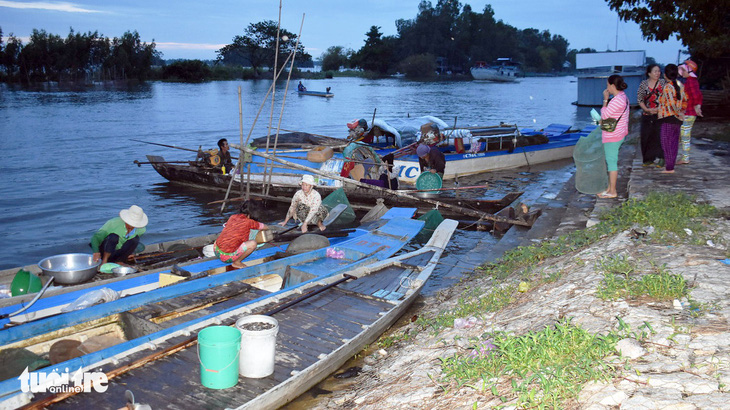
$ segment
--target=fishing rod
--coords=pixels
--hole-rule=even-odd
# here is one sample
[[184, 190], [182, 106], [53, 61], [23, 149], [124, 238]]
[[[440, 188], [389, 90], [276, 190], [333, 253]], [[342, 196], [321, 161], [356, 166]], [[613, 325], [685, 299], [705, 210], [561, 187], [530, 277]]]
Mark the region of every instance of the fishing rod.
[[[196, 153], [200, 152], [200, 149], [197, 150], [178, 146], [159, 143], [154, 142], [150, 142], [136, 139], [129, 139], [136, 142], [138, 142], [153, 145], [182, 150]], [[238, 159], [238, 157], [231, 156], [231, 159]]]

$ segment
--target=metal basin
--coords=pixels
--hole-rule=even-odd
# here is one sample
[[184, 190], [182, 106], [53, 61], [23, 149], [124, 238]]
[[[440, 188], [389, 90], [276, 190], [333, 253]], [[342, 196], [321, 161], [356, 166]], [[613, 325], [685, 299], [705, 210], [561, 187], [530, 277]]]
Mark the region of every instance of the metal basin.
[[137, 270], [135, 268], [127, 266], [119, 266], [112, 269], [112, 273], [117, 277], [124, 276], [129, 274], [136, 273]]
[[425, 192], [418, 192], [414, 193], [415, 196], [426, 199], [436, 199], [440, 198], [441, 194], [440, 191], [427, 191]]
[[101, 261], [93, 262], [93, 255], [89, 254], [72, 253], [53, 256], [44, 259], [38, 263], [39, 268], [41, 269], [44, 275], [54, 277], [54, 282], [60, 284], [76, 284], [84, 282], [92, 278], [96, 274]]

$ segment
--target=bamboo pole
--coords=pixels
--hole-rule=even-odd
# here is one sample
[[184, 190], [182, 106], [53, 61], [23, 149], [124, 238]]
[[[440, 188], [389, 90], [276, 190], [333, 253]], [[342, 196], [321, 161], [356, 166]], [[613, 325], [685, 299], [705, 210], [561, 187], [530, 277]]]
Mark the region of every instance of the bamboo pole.
[[[290, 83], [291, 76], [295, 60], [295, 57], [291, 59], [289, 72], [287, 77], [283, 100], [282, 101], [280, 113], [277, 125], [275, 138], [274, 142], [273, 151], [275, 153], [277, 148], [281, 124], [284, 112], [284, 108], [286, 103], [287, 95]], [[304, 22], [305, 14], [303, 14], [299, 32], [295, 45], [293, 53], [295, 53], [298, 48], [299, 43]], [[271, 177], [269, 174], [268, 180], [266, 184], [266, 189], [265, 194], [269, 194], [271, 183]]]
[[[267, 153], [269, 152], [269, 148], [274, 112], [276, 91], [275, 87], [279, 76], [277, 73], [279, 48], [280, 39], [281, 21], [282, 0], [279, 0], [279, 10], [276, 33], [276, 37], [274, 55], [274, 76], [272, 80], [272, 89], [269, 122], [267, 132], [267, 137], [265, 151]], [[267, 193], [267, 185], [265, 179], [261, 191], [262, 195]], [[268, 160], [264, 162], [264, 178], [266, 178], [266, 173], [268, 169]]]
[[517, 220], [503, 217], [476, 210], [469, 209], [430, 199], [417, 197], [394, 190], [383, 188], [342, 177], [338, 175], [324, 172], [320, 170], [287, 161], [268, 154], [255, 151], [244, 147], [243, 150], [257, 156], [269, 159], [274, 162], [278, 162], [293, 168], [305, 171], [339, 181], [378, 192], [397, 196], [417, 202], [424, 202], [441, 207], [466, 215], [488, 220], [522, 226], [531, 226], [531, 224]]

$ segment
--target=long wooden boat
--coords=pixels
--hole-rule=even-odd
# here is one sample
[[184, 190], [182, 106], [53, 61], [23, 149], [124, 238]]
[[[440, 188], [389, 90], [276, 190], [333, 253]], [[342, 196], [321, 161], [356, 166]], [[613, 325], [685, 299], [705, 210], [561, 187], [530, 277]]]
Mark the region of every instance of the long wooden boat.
[[[216, 258], [188, 265], [184, 269], [193, 275], [204, 276], [194, 280], [177, 283], [173, 286], [160, 286], [160, 274], [170, 272], [169, 269], [159, 273], [145, 275], [145, 285], [137, 286], [140, 282], [136, 280], [130, 280], [131, 284], [121, 281], [71, 292], [39, 300], [40, 306], [36, 309], [37, 315], [28, 314], [13, 324], [18, 324], [0, 330], [0, 346], [4, 346], [31, 338], [63, 326], [71, 326], [100, 318], [149, 303], [178, 296], [182, 293], [196, 292], [209, 287], [222, 285], [234, 281], [249, 280], [266, 275], [276, 274], [285, 279], [283, 287], [293, 286], [310, 279], [328, 275], [329, 269], [340, 268], [341, 263], [361, 263], [360, 259], [380, 259], [387, 258], [403, 246], [422, 229], [424, 222], [400, 217], [387, 220], [383, 226], [336, 245], [339, 249], [345, 250], [350, 256], [334, 264], [326, 257], [326, 249], [321, 249], [268, 262], [261, 263], [236, 270]], [[88, 308], [60, 314], [65, 302], [71, 303], [77, 297], [100, 288], [121, 288], [119, 292], [123, 298]], [[286, 275], [285, 269], [300, 264], [311, 264], [328, 269], [312, 272], [312, 276], [299, 276]], [[383, 217], [390, 218], [400, 210], [397, 209]], [[406, 210], [412, 215], [414, 210]], [[154, 281], [156, 275], [158, 280]]]
[[[63, 309], [84, 295], [105, 288], [119, 293], [120, 298], [156, 289], [162, 285], [164, 276], [171, 273], [171, 266], [176, 265], [185, 270], [199, 271], [204, 270], [214, 274], [234, 270], [230, 265], [225, 264], [215, 257], [204, 257], [201, 250], [203, 246], [213, 243], [217, 237], [217, 233], [187, 239], [170, 241], [147, 246], [144, 253], [137, 255], [139, 272], [118, 278], [112, 274], [98, 274], [90, 281], [76, 285], [67, 285], [50, 288], [40, 299], [20, 314], [7, 318], [0, 319], [0, 328], [58, 314]], [[260, 246], [246, 260], [247, 266], [256, 265], [264, 262], [278, 253], [287, 251], [288, 243], [268, 243]], [[36, 297], [35, 293], [0, 300], [0, 316], [18, 311]], [[348, 230], [344, 236], [330, 238], [330, 245], [334, 246], [344, 241], [354, 239], [368, 232], [363, 229]], [[20, 267], [1, 271], [0, 274], [11, 279]], [[23, 267], [26, 271], [41, 275], [40, 269], [37, 264]], [[158, 263], [155, 254], [164, 259]]]
[[[149, 341], [160, 337], [167, 339], [170, 333], [183, 327], [186, 322], [230, 311], [237, 307], [263, 299], [278, 300], [281, 294], [323, 280], [330, 276], [348, 272], [390, 257], [401, 248], [422, 229], [424, 222], [402, 217], [403, 212], [412, 214], [415, 210], [394, 209], [382, 217], [386, 224], [357, 238], [339, 244], [336, 249], [343, 253], [341, 258], [327, 257], [330, 247], [285, 258], [176, 284], [125, 297], [88, 308], [59, 314], [0, 330], [0, 354], [21, 350], [40, 355], [47, 354], [55, 342], [69, 339], [78, 341], [103, 338], [106, 348], [39, 370], [42, 374], [59, 373], [62, 369], [101, 365], [119, 361], [118, 355], [128, 349], [143, 350]], [[15, 405], [27, 401], [28, 396], [23, 394], [20, 379], [12, 377], [0, 383], [0, 407]], [[193, 274], [208, 273], [211, 262], [186, 267]]]
[[328, 98], [334, 97], [334, 93], [329, 92], [315, 91], [297, 91], [298, 95], [303, 96], [314, 96]]
[[[173, 183], [202, 189], [226, 192], [232, 178], [234, 178], [234, 187], [240, 184], [241, 179], [250, 185], [250, 192], [255, 196], [261, 192], [264, 179], [262, 165], [256, 158], [250, 178], [248, 174], [224, 175], [218, 171], [204, 168], [194, 164], [184, 165], [168, 162], [161, 156], [148, 155], [147, 157], [156, 171], [163, 177]], [[375, 203], [376, 196], [382, 198], [388, 206], [415, 207], [424, 212], [434, 208], [431, 204], [424, 202], [414, 202], [394, 194], [380, 194], [374, 195], [373, 191], [366, 188], [339, 183], [332, 179], [316, 177], [319, 181], [316, 190], [324, 197], [338, 189], [343, 188], [349, 201], [356, 207], [370, 209]], [[523, 193], [521, 192], [510, 192], [500, 197], [494, 198], [477, 198], [445, 194], [437, 197], [429, 196], [429, 199], [445, 203], [489, 213], [494, 213], [509, 205]], [[268, 196], [284, 201], [289, 201], [295, 192], [300, 189], [299, 181], [303, 172], [274, 165], [267, 173], [271, 175], [271, 183]], [[312, 168], [330, 170], [326, 163], [315, 163], [307, 161], [304, 155], [299, 160], [287, 158], [292, 161]], [[444, 216], [452, 217], [452, 213]]]
[[[84, 361], [78, 359], [58, 365], [106, 372], [105, 393], [37, 394], [32, 403], [38, 408], [54, 404], [58, 408], [118, 408], [126, 390], [133, 391], [136, 402], [156, 408], [218, 408], [261, 409], [278, 408], [300, 395], [337, 369], [366, 345], [372, 342], [398, 319], [414, 301], [433, 271], [457, 224], [454, 220], [446, 220], [436, 230], [427, 245], [416, 251], [346, 271], [345, 275], [333, 275], [307, 283], [300, 287], [246, 302], [221, 312], [206, 315], [113, 348], [106, 354], [114, 354], [114, 361], [104, 360], [100, 352]], [[236, 385], [226, 389], [214, 390], [201, 386], [200, 363], [196, 333], [211, 325], [232, 325], [238, 318], [252, 314], [268, 314], [278, 321], [274, 374], [261, 378], [240, 377]]]

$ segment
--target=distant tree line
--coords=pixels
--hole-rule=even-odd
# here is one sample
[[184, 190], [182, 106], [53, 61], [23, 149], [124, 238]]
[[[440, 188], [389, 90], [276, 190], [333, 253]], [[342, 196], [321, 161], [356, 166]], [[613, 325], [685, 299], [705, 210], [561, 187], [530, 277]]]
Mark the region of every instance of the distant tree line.
[[372, 26], [366, 35], [365, 44], [359, 51], [348, 50], [338, 47], [331, 47], [322, 56], [323, 70], [335, 70], [340, 66], [358, 68], [383, 74], [400, 70], [412, 76], [430, 75], [437, 69], [441, 71], [466, 72], [477, 61], [489, 62], [501, 57], [507, 57], [521, 64], [525, 71], [545, 73], [562, 70], [569, 53], [568, 41], [560, 35], [551, 35], [549, 31], [542, 31], [532, 28], [521, 30], [494, 18], [494, 11], [488, 4], [481, 13], [473, 11], [470, 5], [462, 6], [458, 0], [438, 0], [435, 7], [430, 1], [424, 0], [419, 4], [418, 15], [413, 19], [400, 19], [396, 21], [397, 36], [383, 36], [378, 26]]
[[136, 79], [142, 81], [148, 79], [151, 73], [151, 66], [160, 60], [161, 53], [155, 49], [154, 41], [150, 44], [142, 42], [137, 31], [127, 31], [120, 37], [108, 38], [96, 32], [78, 33], [71, 29], [66, 38], [37, 29], [33, 30], [27, 44], [11, 34], [4, 43], [0, 28], [0, 76], [4, 81], [30, 83], [52, 81], [67, 81], [76, 82], [87, 81], [124, 80]]

